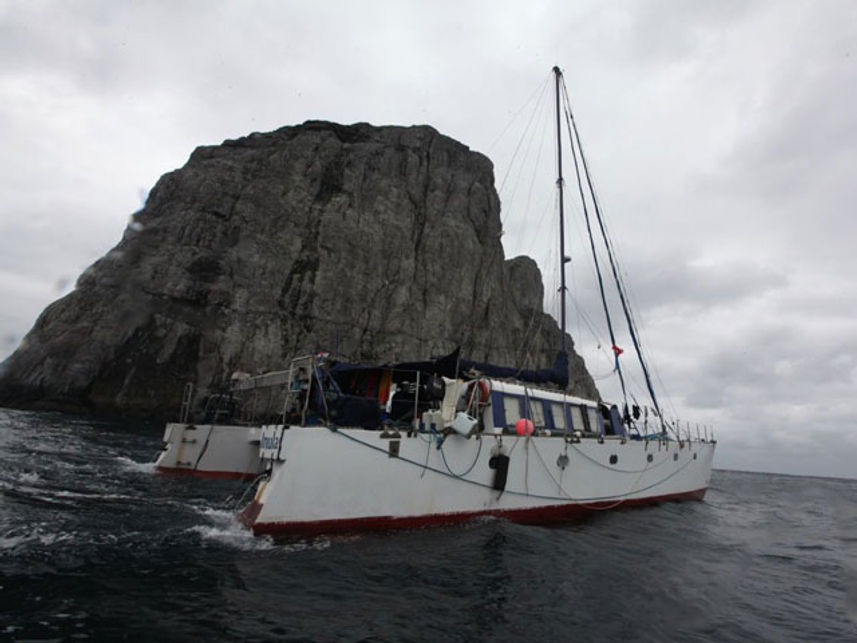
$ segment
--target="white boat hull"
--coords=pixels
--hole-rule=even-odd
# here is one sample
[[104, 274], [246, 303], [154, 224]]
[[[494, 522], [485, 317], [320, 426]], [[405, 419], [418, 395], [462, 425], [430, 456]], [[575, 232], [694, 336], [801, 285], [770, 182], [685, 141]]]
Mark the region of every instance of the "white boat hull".
[[[576, 443], [561, 436], [516, 437], [487, 434], [469, 438], [451, 433], [438, 449], [436, 435], [420, 433], [390, 438], [380, 431], [277, 426], [263, 428], [261, 452], [271, 466], [270, 478], [261, 482], [254, 501], [242, 512], [242, 518], [257, 534], [324, 533], [354, 530], [401, 528], [464, 521], [480, 515], [497, 515], [521, 522], [541, 523], [570, 518], [584, 512], [652, 503], [665, 500], [702, 499], [709, 484], [715, 442], [706, 441], [628, 440], [621, 438], [585, 438]], [[496, 469], [491, 468], [492, 456], [502, 451], [509, 457], [504, 490], [495, 489]]]
[[261, 427], [210, 424], [200, 425], [177, 423], [171, 423], [166, 426], [164, 436], [164, 447], [156, 462], [156, 470], [162, 473], [183, 474], [215, 478], [253, 478], [263, 471], [263, 464], [259, 456], [259, 448]]

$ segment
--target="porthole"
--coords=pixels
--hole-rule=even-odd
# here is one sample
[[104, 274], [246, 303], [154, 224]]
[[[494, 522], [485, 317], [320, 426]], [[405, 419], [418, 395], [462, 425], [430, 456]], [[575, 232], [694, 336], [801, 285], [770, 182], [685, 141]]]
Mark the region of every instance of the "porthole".
[[616, 454], [612, 454], [609, 459], [610, 464], [616, 464], [618, 461], [618, 457]]
[[653, 453], [652, 455], [651, 453], [647, 455], [647, 462], [651, 463], [653, 460]]
[[679, 457], [678, 453], [674, 453], [673, 457], [674, 461], [677, 461]]
[[695, 453], [693, 455], [693, 459], [695, 460], [697, 459], [697, 455], [699, 454]]

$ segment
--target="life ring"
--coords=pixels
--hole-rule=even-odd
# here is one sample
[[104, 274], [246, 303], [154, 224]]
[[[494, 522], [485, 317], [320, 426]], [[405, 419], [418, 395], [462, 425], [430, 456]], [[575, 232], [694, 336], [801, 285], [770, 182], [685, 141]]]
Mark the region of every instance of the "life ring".
[[490, 403], [490, 388], [487, 381], [483, 379], [479, 379], [470, 382], [467, 388], [466, 397], [468, 408], [475, 408], [480, 411]]

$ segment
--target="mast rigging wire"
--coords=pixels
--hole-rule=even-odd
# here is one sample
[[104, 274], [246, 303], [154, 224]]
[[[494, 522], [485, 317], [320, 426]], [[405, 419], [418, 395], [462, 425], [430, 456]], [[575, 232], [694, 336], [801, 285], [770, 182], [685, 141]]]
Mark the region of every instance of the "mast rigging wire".
[[[574, 121], [571, 117], [569, 102], [564, 82], [561, 75], [559, 75], [565, 101], [564, 106], [569, 135], [577, 185], [585, 220], [593, 259], [595, 266], [603, 308], [612, 346], [617, 346], [614, 329], [606, 298], [604, 284], [594, 240], [586, 197], [583, 188], [583, 183], [581, 179], [580, 166], [578, 159], [578, 150], [585, 169], [586, 168], [582, 150], [575, 149], [580, 147], [579, 137], [575, 147], [575, 139], [572, 134]], [[614, 367], [619, 377], [624, 400], [627, 402], [627, 391], [619, 360], [619, 354], [614, 349]]]
[[[663, 429], [665, 426], [662, 414], [651, 381], [648, 368], [639, 343], [634, 321], [629, 311], [622, 282], [617, 269], [611, 243], [607, 234], [589, 170], [582, 147], [580, 138], [570, 105], [564, 80], [560, 76], [563, 94], [565, 99], [566, 115], [569, 125], [569, 136], [573, 134], [572, 147], [573, 151], [575, 141], [580, 154], [580, 159], [595, 212], [617, 289], [632, 341], [645, 378], [647, 388]], [[627, 395], [625, 395], [625, 402], [627, 405]], [[618, 353], [616, 359], [618, 367]], [[623, 393], [625, 392], [623, 380]]]

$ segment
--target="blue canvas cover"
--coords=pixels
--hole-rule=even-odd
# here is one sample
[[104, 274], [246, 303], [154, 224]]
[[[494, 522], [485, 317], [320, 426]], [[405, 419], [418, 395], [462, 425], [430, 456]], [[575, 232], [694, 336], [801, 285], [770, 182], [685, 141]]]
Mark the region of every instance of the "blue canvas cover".
[[611, 434], [624, 436], [626, 434], [625, 425], [622, 420], [622, 417], [617, 405], [613, 404], [610, 408], [610, 420]]
[[531, 370], [512, 367], [500, 366], [486, 363], [460, 359], [459, 366], [459, 371], [464, 373], [471, 369], [477, 370], [490, 377], [511, 378], [537, 384], [552, 383], [562, 388], [567, 388], [569, 379], [568, 372], [568, 358], [567, 353], [559, 351], [552, 368]]

